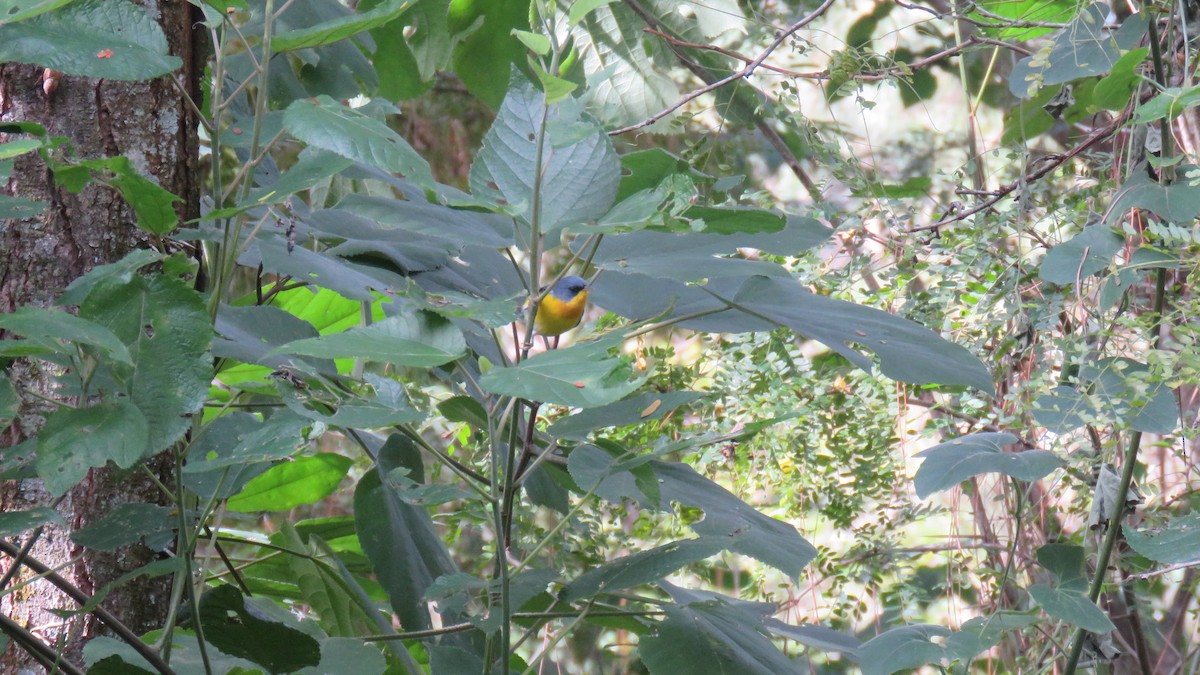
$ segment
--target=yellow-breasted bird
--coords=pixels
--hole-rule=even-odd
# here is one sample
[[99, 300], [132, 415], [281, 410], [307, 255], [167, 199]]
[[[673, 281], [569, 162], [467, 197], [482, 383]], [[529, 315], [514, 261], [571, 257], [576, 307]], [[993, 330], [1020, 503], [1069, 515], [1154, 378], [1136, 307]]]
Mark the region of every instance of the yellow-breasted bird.
[[571, 275], [560, 279], [543, 297], [538, 307], [534, 323], [535, 331], [544, 336], [558, 336], [578, 325], [586, 308], [588, 295], [587, 282], [579, 276]]

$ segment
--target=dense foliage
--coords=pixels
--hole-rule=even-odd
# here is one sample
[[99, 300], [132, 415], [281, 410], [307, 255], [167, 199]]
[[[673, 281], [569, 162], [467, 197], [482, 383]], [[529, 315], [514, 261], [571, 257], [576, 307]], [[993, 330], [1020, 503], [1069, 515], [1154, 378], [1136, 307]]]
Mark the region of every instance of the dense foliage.
[[[946, 672], [1038, 672], [1111, 662], [1122, 672], [1195, 672], [1197, 524], [1195, 303], [1187, 278], [1195, 264], [1200, 120], [1188, 16], [1165, 4], [1133, 13], [1066, 2], [843, 6], [827, 3], [636, 0], [362, 0], [351, 7], [325, 0], [198, 1], [214, 51], [200, 83], [206, 181], [200, 220], [178, 223], [174, 196], [143, 175], [133, 157], [86, 157], [33, 121], [0, 122], [0, 177], [16, 157], [36, 153], [64, 190], [100, 180], [132, 204], [147, 245], [76, 280], [51, 307], [25, 307], [0, 317], [0, 356], [54, 364], [56, 402], [37, 435], [3, 453], [3, 479], [38, 479], [60, 496], [98, 466], [138, 472], [166, 452], [174, 471], [156, 478], [172, 506], [125, 503], [71, 536], [80, 546], [106, 550], [142, 543], [163, 555], [130, 575], [172, 575], [169, 618], [160, 632], [94, 638], [84, 654], [95, 672], [452, 673], [498, 672], [891, 673], [929, 665]], [[0, 2], [0, 60], [37, 64], [67, 76], [130, 80], [170, 77], [179, 69], [150, 13], [125, 0]], [[592, 307], [579, 333], [543, 340], [528, 320], [556, 279], [584, 275]], [[0, 515], [9, 566], [38, 565], [21, 545], [65, 520], [50, 506]], [[38, 395], [0, 376], [0, 425], [21, 414]], [[48, 205], [0, 194], [0, 218], [33, 219]], [[36, 633], [4, 627], [14, 645], [36, 652]], [[101, 588], [78, 612], [104, 606]]]

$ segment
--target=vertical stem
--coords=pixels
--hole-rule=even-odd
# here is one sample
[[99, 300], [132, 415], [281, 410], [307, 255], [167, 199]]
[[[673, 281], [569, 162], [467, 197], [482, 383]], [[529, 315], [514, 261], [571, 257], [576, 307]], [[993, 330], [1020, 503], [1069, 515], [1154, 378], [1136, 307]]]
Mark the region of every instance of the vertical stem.
[[[1123, 461], [1121, 477], [1114, 511], [1109, 521], [1105, 538], [1097, 555], [1096, 572], [1089, 590], [1089, 599], [1096, 603], [1102, 591], [1110, 558], [1121, 531], [1121, 525], [1126, 509], [1126, 498], [1134, 470], [1137, 464], [1137, 456], [1142, 438], [1142, 431], [1132, 431], [1129, 446]], [[1154, 300], [1152, 329], [1155, 350], [1162, 347], [1162, 327], [1165, 298], [1166, 268], [1160, 268], [1157, 275]], [[1065, 671], [1066, 675], [1073, 675], [1077, 668], [1087, 631], [1079, 627], [1074, 635]]]

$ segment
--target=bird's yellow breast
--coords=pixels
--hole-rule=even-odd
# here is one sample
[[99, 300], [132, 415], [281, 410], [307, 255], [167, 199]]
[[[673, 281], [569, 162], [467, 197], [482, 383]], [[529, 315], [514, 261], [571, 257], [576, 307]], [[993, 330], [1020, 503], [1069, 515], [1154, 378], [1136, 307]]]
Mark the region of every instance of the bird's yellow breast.
[[546, 336], [554, 336], [559, 335], [575, 327], [581, 321], [587, 302], [588, 290], [582, 290], [569, 300], [564, 302], [551, 293], [546, 295], [539, 304], [535, 320], [535, 330], [540, 334]]

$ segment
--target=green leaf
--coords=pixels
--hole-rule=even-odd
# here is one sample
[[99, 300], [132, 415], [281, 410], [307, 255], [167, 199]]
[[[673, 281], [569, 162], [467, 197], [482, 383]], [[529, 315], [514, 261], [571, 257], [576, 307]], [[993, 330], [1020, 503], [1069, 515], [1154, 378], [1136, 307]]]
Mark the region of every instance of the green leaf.
[[731, 208], [723, 207], [692, 206], [683, 212], [682, 217], [691, 221], [691, 230], [720, 235], [781, 232], [787, 224], [785, 216], [779, 213], [756, 208], [744, 207]]
[[570, 7], [568, 14], [568, 21], [570, 25], [578, 24], [587, 14], [598, 8], [610, 4], [616, 0], [576, 0]]
[[1085, 550], [1080, 546], [1065, 544], [1048, 544], [1039, 547], [1036, 553], [1038, 562], [1056, 576], [1059, 581], [1059, 587], [1066, 590], [1085, 591], [1089, 585], [1085, 570]]
[[273, 40], [271, 46], [274, 51], [281, 52], [317, 47], [339, 41], [353, 36], [361, 32], [382, 26], [396, 19], [411, 7], [417, 0], [385, 0], [367, 12], [350, 14], [313, 26], [291, 30], [277, 35]]
[[114, 363], [109, 374], [114, 382], [143, 413], [148, 427], [151, 453], [167, 448], [178, 440], [191, 426], [189, 415], [199, 412], [207, 396], [212, 376], [212, 360], [208, 352], [213, 330], [203, 302], [197, 292], [182, 281], [162, 276], [147, 278], [132, 276], [126, 281], [113, 277], [99, 282], [80, 307], [80, 316], [105, 326], [125, 344], [132, 358], [132, 367]]
[[81, 305], [93, 288], [102, 281], [108, 280], [118, 283], [126, 283], [132, 278], [133, 273], [145, 266], [162, 260], [163, 255], [151, 249], [139, 249], [132, 251], [116, 262], [96, 267], [71, 282], [64, 293], [56, 299], [55, 304], [61, 306]]
[[702, 509], [705, 515], [701, 521], [690, 523], [690, 527], [702, 538], [709, 537], [728, 539], [729, 550], [752, 557], [783, 572], [793, 579], [798, 578], [804, 568], [816, 555], [816, 549], [798, 533], [792, 525], [762, 514], [720, 486], [699, 474], [687, 464], [652, 461], [651, 465], [659, 480], [662, 500], [659, 509], [670, 510], [675, 502]]
[[[380, 428], [421, 421], [426, 415], [413, 409], [402, 384], [394, 379], [367, 373], [364, 378], [371, 384], [373, 395], [362, 393], [356, 396], [348, 397], [338, 404], [326, 402], [316, 410], [306, 406], [298, 397], [294, 387], [284, 382], [279, 382], [277, 386], [286, 405], [295, 412], [305, 417], [341, 428]], [[329, 407], [336, 407], [336, 412], [330, 416], [322, 412]]]
[[[1075, 0], [984, 0], [978, 5], [993, 14], [1012, 20], [1016, 24], [1028, 22], [1035, 23], [1062, 23], [1072, 20], [1081, 5]], [[1033, 26], [1017, 26], [997, 28], [984, 28], [982, 32], [1006, 40], [1024, 42], [1048, 33], [1055, 29]], [[971, 16], [984, 24], [1004, 23], [978, 13], [972, 12]]]
[[12, 382], [4, 371], [0, 371], [0, 432], [5, 431], [16, 417], [21, 407], [21, 400]]
[[536, 355], [515, 366], [494, 368], [480, 379], [480, 386], [492, 393], [580, 408], [602, 406], [619, 400], [638, 388], [642, 382], [629, 380], [632, 370], [624, 359], [607, 355], [612, 339], [544, 352]]
[[582, 440], [595, 430], [603, 428], [626, 426], [648, 421], [661, 419], [681, 407], [706, 396], [703, 392], [683, 391], [679, 392], [653, 393], [642, 394], [608, 405], [584, 410], [571, 416], [558, 419], [549, 427], [548, 432], [557, 438], [562, 439]]
[[29, 530], [49, 524], [65, 526], [62, 516], [52, 508], [46, 507], [38, 507], [30, 510], [20, 511], [10, 511], [0, 512], [0, 537], [7, 538], [18, 536]]
[[[542, 176], [540, 220], [541, 232], [548, 233], [602, 217], [613, 203], [620, 178], [620, 164], [612, 144], [594, 120], [582, 110], [578, 102], [568, 99], [546, 108], [545, 95], [526, 79], [519, 76], [514, 78], [513, 84], [471, 167], [470, 180], [471, 191], [475, 197], [519, 217], [528, 224], [532, 219], [533, 188], [535, 176]], [[543, 118], [546, 125], [541, 165], [537, 166], [537, 140], [542, 131]]]
[[884, 199], [902, 199], [920, 197], [928, 193], [932, 185], [932, 178], [927, 176], [912, 177], [901, 184], [886, 184], [874, 182], [868, 183], [865, 188], [851, 191], [855, 196], [862, 197], [869, 196]]
[[1138, 68], [1146, 58], [1149, 52], [1149, 47], [1141, 47], [1125, 53], [1114, 65], [1111, 73], [1100, 80], [1093, 91], [1092, 103], [1101, 108], [1116, 111], [1122, 110], [1128, 103], [1142, 76], [1138, 72]]
[[70, 538], [78, 544], [97, 550], [112, 551], [120, 547], [136, 543], [144, 538], [147, 547], [155, 551], [165, 551], [175, 539], [175, 528], [179, 524], [173, 508], [145, 503], [126, 503], [117, 505], [98, 520], [72, 533]]
[[[432, 627], [424, 596], [437, 577], [459, 572], [443, 544], [426, 509], [405, 503], [392, 488], [380, 481], [380, 473], [387, 474], [397, 468], [406, 468], [411, 479], [418, 482], [425, 482], [419, 450], [410, 439], [394, 433], [378, 452], [379, 466], [367, 472], [359, 482], [354, 494], [354, 515], [359, 537], [364, 551], [370, 559], [380, 583], [386, 589], [393, 608], [405, 630], [423, 630]], [[448, 614], [442, 611], [444, 621]]]
[[103, 325], [62, 311], [23, 306], [8, 314], [0, 316], [0, 328], [25, 337], [50, 351], [69, 354], [75, 352], [60, 345], [59, 340], [65, 340], [76, 344], [96, 346], [117, 362], [133, 365], [133, 358], [126, 346], [117, 335]]
[[1021, 452], [1005, 452], [1002, 447], [1018, 442], [1017, 437], [1004, 433], [985, 432], [965, 436], [933, 447], [916, 454], [924, 459], [914, 478], [914, 485], [919, 498], [923, 500], [935, 492], [952, 488], [968, 478], [983, 473], [1001, 473], [1021, 480], [1030, 481], [1039, 479], [1062, 466], [1062, 461], [1049, 451], [1037, 450], [1028, 450]]
[[[672, 106], [679, 98], [679, 86], [667, 74], [669, 62], [657, 63], [642, 36], [645, 22], [625, 4], [615, 2], [595, 9], [584, 17], [580, 25], [587, 30], [576, 39], [587, 81], [584, 100], [589, 110], [606, 126], [623, 127], [637, 123]], [[651, 133], [669, 130], [670, 117], [647, 128]]]
[[620, 450], [609, 443], [602, 443], [608, 450], [589, 445], [582, 445], [572, 450], [568, 458], [568, 470], [575, 483], [583, 490], [594, 490], [596, 496], [618, 505], [626, 499], [636, 500], [644, 508], [653, 509], [658, 507], [661, 501], [661, 495], [656, 476], [648, 463], [648, 457], [642, 456], [625, 461], [617, 461], [621, 455]]
[[946, 653], [941, 643], [951, 634], [950, 630], [942, 626], [930, 625], [910, 625], [890, 629], [863, 644], [858, 654], [863, 675], [886, 675], [928, 664], [940, 664]]
[[[625, 275], [635, 273], [684, 281], [698, 281], [711, 278], [755, 275], [772, 276], [787, 276], [786, 270], [772, 262], [746, 259], [738, 254], [739, 249], [750, 248], [759, 249], [779, 255], [794, 255], [819, 245], [830, 238], [833, 231], [811, 218], [788, 216], [783, 230], [731, 235], [714, 232], [674, 232], [642, 231], [604, 237], [592, 260], [600, 268]], [[605, 308], [620, 313], [619, 305], [602, 304]], [[644, 303], [646, 292], [640, 292], [633, 297]], [[651, 316], [665, 311], [667, 303], [663, 303], [663, 308], [647, 314]], [[602, 275], [599, 279], [606, 280], [610, 275]]]
[[141, 411], [127, 399], [123, 398], [87, 408], [61, 408], [48, 415], [38, 440], [37, 469], [51, 495], [60, 495], [83, 479], [91, 468], [104, 467], [110, 460], [122, 468], [129, 468], [148, 454], [148, 423]]
[[350, 458], [335, 453], [319, 453], [278, 464], [247, 483], [242, 491], [230, 498], [227, 504], [228, 509], [235, 512], [274, 511], [285, 511], [293, 507], [318, 501], [331, 494], [346, 475], [353, 462]]
[[1044, 584], [1036, 584], [1029, 588], [1029, 593], [1037, 604], [1049, 615], [1094, 633], [1104, 634], [1115, 630], [1115, 626], [1105, 613], [1081, 591], [1071, 591], [1053, 588]]
[[258, 605], [250, 605], [233, 585], [220, 585], [205, 592], [200, 600], [199, 614], [205, 639], [222, 652], [231, 656], [247, 659], [266, 668], [269, 673], [288, 673], [307, 666], [317, 666], [320, 661], [320, 649], [318, 641], [301, 631], [276, 621], [266, 620]]
[[354, 165], [354, 160], [314, 148], [309, 148], [301, 153], [298, 162], [282, 173], [276, 181], [267, 185], [261, 185], [252, 190], [247, 200], [239, 205], [245, 207], [262, 204], [280, 203], [297, 193], [307, 190], [329, 179]]
[[[680, 289], [681, 300], [674, 306], [673, 315], [682, 316], [713, 309], [712, 315], [680, 323], [682, 327], [711, 332], [743, 332], [773, 329], [780, 325], [823, 343], [861, 368], [870, 369], [873, 362], [850, 345], [860, 345], [878, 355], [883, 374], [895, 380], [922, 384], [931, 383], [969, 385], [989, 393], [993, 391], [992, 376], [983, 364], [967, 350], [946, 340], [919, 324], [875, 309], [811, 293], [795, 279], [755, 276], [748, 279], [714, 279], [704, 287], [708, 292], [686, 287]], [[619, 282], [619, 275], [602, 275], [593, 286], [593, 296], [597, 304], [623, 315], [622, 301], [614, 298], [607, 285]], [[616, 294], [634, 298], [642, 292], [641, 301], [649, 310], [664, 311], [645, 301], [651, 292], [675, 292], [662, 284], [652, 290], [644, 282]]]
[[0, 0], [0, 17], [4, 18], [0, 22], [0, 27], [28, 19], [43, 13], [53, 10], [76, 0]]
[[183, 66], [180, 58], [170, 55], [166, 38], [156, 20], [145, 10], [126, 0], [78, 0], [18, 23], [0, 23], [0, 62], [17, 61], [52, 68], [66, 74], [113, 80], [148, 80], [171, 72]]
[[1193, 513], [1188, 515], [1175, 517], [1168, 521], [1165, 527], [1155, 529], [1147, 528], [1135, 530], [1131, 528], [1124, 528], [1124, 534], [1129, 544], [1137, 553], [1157, 562], [1168, 564], [1179, 564], [1200, 560], [1200, 514]]
[[1010, 77], [1010, 91], [1020, 98], [1029, 98], [1041, 88], [1110, 72], [1121, 56], [1121, 52], [1136, 47], [1146, 32], [1147, 22], [1145, 16], [1136, 14], [1126, 19], [1115, 33], [1104, 29], [1107, 5], [1093, 4], [1081, 11], [1072, 23], [1057, 35], [1052, 46], [1022, 60], [1014, 67]]
[[[214, 356], [220, 358], [232, 358], [247, 364], [260, 364], [267, 367], [261, 370], [261, 376], [266, 377], [268, 370], [287, 366], [292, 361], [284, 356], [271, 354], [278, 348], [290, 342], [316, 337], [318, 333], [312, 325], [276, 307], [255, 305], [246, 307], [237, 307], [222, 305], [219, 309], [215, 328], [221, 337], [214, 339], [212, 350]], [[305, 364], [318, 372], [335, 376], [338, 370], [332, 361], [321, 359], [306, 359]], [[222, 381], [233, 384], [229, 379], [223, 377]]]
[[1124, 246], [1124, 240], [1105, 225], [1090, 225], [1070, 240], [1054, 247], [1047, 253], [1040, 267], [1040, 277], [1047, 281], [1063, 284], [1077, 283], [1084, 279], [1108, 268], [1114, 255]]
[[46, 206], [44, 202], [37, 201], [5, 195], [0, 195], [0, 219], [21, 219], [32, 218], [41, 214]]
[[726, 549], [727, 543], [717, 538], [709, 537], [697, 539], [672, 542], [661, 546], [627, 555], [589, 570], [567, 584], [560, 594], [560, 600], [571, 602], [591, 598], [601, 593], [611, 593], [653, 582], [674, 573], [684, 566], [709, 558]]
[[1173, 223], [1190, 224], [1200, 213], [1200, 167], [1188, 164], [1178, 166], [1175, 173], [1183, 179], [1165, 185], [1151, 178], [1143, 171], [1136, 172], [1118, 190], [1106, 215], [1105, 224], [1112, 226], [1120, 220], [1129, 210], [1137, 208], [1149, 210], [1164, 219]]
[[861, 646], [860, 641], [852, 635], [835, 631], [823, 626], [806, 624], [796, 625], [787, 624], [776, 619], [767, 619], [764, 623], [765, 628], [775, 636], [796, 641], [805, 646], [824, 651], [840, 652], [853, 656], [857, 654]]
[[428, 368], [444, 364], [460, 358], [465, 353], [466, 345], [461, 331], [447, 320], [429, 312], [419, 311], [393, 316], [377, 323], [340, 333], [294, 341], [277, 348], [274, 352], [304, 355], [324, 358], [355, 357], [397, 365]]
[[1184, 87], [1170, 87], [1165, 89], [1153, 98], [1137, 108], [1135, 112], [1133, 122], [1137, 124], [1145, 124], [1164, 119], [1173, 119], [1186, 110], [1200, 104], [1200, 86]]
[[793, 661], [775, 647], [763, 626], [768, 617], [778, 609], [772, 604], [746, 602], [703, 591], [688, 591], [661, 581], [661, 585], [677, 603], [663, 605], [666, 619], [658, 624], [656, 632], [640, 637], [639, 652], [651, 675], [685, 673], [736, 673], [740, 675], [800, 675], [801, 661]]
[[103, 159], [82, 161], [80, 165], [87, 168], [103, 183], [117, 190], [133, 209], [136, 215], [138, 227], [151, 234], [161, 236], [173, 230], [178, 223], [178, 216], [173, 205], [181, 199], [140, 174], [127, 157], [117, 156]]
[[1131, 359], [1109, 358], [1085, 364], [1078, 373], [1078, 389], [1067, 386], [1060, 386], [1041, 396], [1034, 403], [1033, 416], [1040, 424], [1057, 433], [1065, 433], [1090, 423], [1113, 424], [1149, 433], [1170, 433], [1178, 423], [1178, 408], [1170, 388], [1163, 381], [1155, 382], [1150, 379], [1148, 367]]
[[435, 183], [428, 163], [397, 133], [380, 121], [339, 103], [323, 94], [313, 99], [300, 99], [289, 105], [284, 114], [283, 123], [288, 132], [307, 144], [379, 168], [427, 187], [432, 187]]
[[[508, 88], [512, 66], [524, 57], [523, 44], [511, 34], [513, 29], [529, 30], [530, 6], [528, 0], [477, 0], [473, 2], [453, 2], [450, 8], [450, 32], [458, 32], [473, 24], [481, 14], [483, 24], [455, 46], [452, 57], [453, 69], [469, 90], [489, 106], [494, 108], [499, 106]], [[467, 5], [468, 11], [456, 14], [456, 8]], [[468, 25], [461, 25], [465, 19]]]
[[513, 29], [511, 33], [528, 48], [535, 53], [541, 56], [546, 56], [550, 54], [552, 47], [549, 38], [540, 34], [518, 29]]
[[20, 139], [0, 144], [0, 160], [10, 159], [36, 150], [42, 147], [46, 143], [41, 139]]

